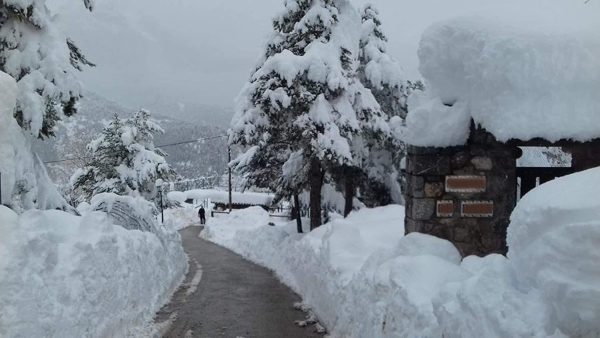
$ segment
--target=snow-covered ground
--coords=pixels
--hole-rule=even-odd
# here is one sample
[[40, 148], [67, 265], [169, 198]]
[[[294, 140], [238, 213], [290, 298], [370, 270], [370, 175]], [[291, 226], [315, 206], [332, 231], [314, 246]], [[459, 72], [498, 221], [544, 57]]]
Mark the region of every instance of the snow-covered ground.
[[268, 226], [268, 214], [258, 207], [241, 210], [220, 218], [210, 219], [201, 237], [226, 247], [257, 263], [272, 269], [282, 281], [298, 292], [335, 337], [561, 337], [565, 336], [596, 337], [600, 334], [600, 270], [596, 269], [600, 256], [597, 244], [600, 240], [600, 203], [596, 196], [600, 180], [600, 169], [593, 169], [546, 183], [523, 197], [512, 217], [508, 240], [510, 248], [509, 258], [499, 255], [461, 258], [457, 250], [447, 241], [421, 234], [404, 235], [402, 206], [394, 206], [356, 211], [346, 219], [337, 219], [306, 235], [295, 234], [295, 222], [274, 226]]
[[[164, 222], [165, 226], [169, 228], [177, 231], [190, 226], [200, 226], [200, 221], [198, 215], [198, 209], [192, 205], [183, 202], [182, 207], [167, 209], [164, 210]], [[207, 217], [210, 217], [210, 210], [207, 210]]]
[[[82, 217], [58, 210], [39, 210], [59, 208], [72, 211], [48, 177], [42, 162], [31, 152], [31, 141], [17, 124], [14, 115], [17, 93], [17, 85], [14, 79], [0, 71], [0, 169], [2, 184], [0, 212], [0, 337], [124, 337], [147, 325], [179, 284], [187, 270], [187, 259], [178, 233], [158, 224], [153, 216], [153, 204], [139, 198], [105, 195], [96, 197], [96, 201], [105, 203], [107, 213], [94, 210], [95, 201], [81, 208]], [[138, 224], [118, 223], [118, 217], [111, 216], [112, 202], [118, 202], [129, 206], [122, 218]]]
[[144, 232], [137, 230], [129, 230], [114, 224], [104, 212], [88, 212], [82, 216], [74, 216], [61, 211], [46, 211], [32, 210], [19, 215], [0, 205], [0, 297], [0, 337], [122, 337], [135, 334], [137, 328], [147, 325], [181, 282], [187, 269], [187, 259], [178, 233], [157, 225], [154, 232]]

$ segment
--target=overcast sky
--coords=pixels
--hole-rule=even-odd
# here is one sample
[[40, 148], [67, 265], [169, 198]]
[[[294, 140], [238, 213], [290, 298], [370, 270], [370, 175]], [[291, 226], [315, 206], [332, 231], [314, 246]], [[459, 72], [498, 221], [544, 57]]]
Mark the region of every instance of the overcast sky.
[[[132, 108], [143, 107], [152, 108], [165, 102], [179, 103], [189, 106], [204, 104], [229, 107], [258, 59], [271, 28], [271, 19], [282, 7], [282, 0], [96, 0], [96, 10], [88, 15], [75, 0], [51, 0], [53, 10], [59, 14], [65, 28], [85, 52], [98, 66], [82, 74], [81, 78], [86, 88]], [[380, 11], [386, 33], [389, 39], [389, 52], [403, 65], [407, 78], [419, 78], [417, 52], [419, 38], [426, 27], [437, 21], [459, 16], [481, 15], [526, 22], [560, 23], [565, 27], [579, 27], [579, 18], [600, 17], [599, 0], [592, 0], [587, 4], [580, 0], [370, 0]], [[358, 7], [368, 1], [351, 0]]]

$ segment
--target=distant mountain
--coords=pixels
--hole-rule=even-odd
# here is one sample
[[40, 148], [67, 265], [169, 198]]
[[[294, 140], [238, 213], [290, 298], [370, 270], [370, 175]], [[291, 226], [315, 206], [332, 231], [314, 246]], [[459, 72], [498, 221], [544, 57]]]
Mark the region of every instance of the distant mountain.
[[168, 116], [179, 120], [197, 123], [198, 124], [217, 126], [227, 129], [229, 126], [234, 113], [232, 109], [210, 105], [177, 102], [179, 103], [170, 102], [167, 100], [163, 100], [155, 103], [148, 109], [164, 112], [169, 112]]
[[[183, 178], [190, 179], [199, 177], [219, 175], [225, 173], [227, 166], [227, 145], [226, 138], [221, 136], [227, 134], [224, 121], [218, 122], [218, 119], [207, 121], [188, 113], [189, 109], [176, 111], [168, 109], [169, 115], [151, 111], [153, 118], [159, 122], [165, 133], [156, 137], [155, 144], [168, 154], [167, 160]], [[88, 91], [80, 101], [79, 113], [74, 116], [63, 121], [56, 131], [56, 138], [44, 141], [36, 141], [34, 148], [42, 160], [46, 162], [51, 176], [57, 184], [66, 184], [73, 173], [84, 165], [85, 149], [88, 142], [96, 137], [105, 124], [116, 114], [121, 117], [128, 117], [136, 110], [127, 108]], [[199, 142], [192, 142], [199, 139], [205, 139]]]

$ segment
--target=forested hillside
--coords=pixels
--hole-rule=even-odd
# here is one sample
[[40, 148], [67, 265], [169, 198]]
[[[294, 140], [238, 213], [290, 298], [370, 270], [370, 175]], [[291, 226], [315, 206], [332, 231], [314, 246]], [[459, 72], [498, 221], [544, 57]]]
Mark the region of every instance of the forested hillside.
[[[226, 134], [226, 129], [222, 126], [195, 119], [189, 113], [185, 120], [168, 117], [164, 115], [178, 115], [171, 112], [151, 112], [152, 116], [159, 121], [165, 133], [156, 138], [155, 144], [161, 147], [168, 155], [167, 159], [178, 174], [185, 178], [195, 178], [203, 176], [211, 176], [225, 171], [227, 162], [227, 146], [225, 137], [219, 137]], [[136, 109], [127, 108], [88, 91], [80, 101], [79, 113], [59, 125], [56, 131], [56, 137], [44, 142], [36, 142], [34, 148], [44, 162], [48, 162], [49, 175], [59, 184], [67, 183], [72, 173], [84, 165], [86, 154], [86, 144], [95, 137], [115, 113], [121, 117], [129, 117]], [[223, 109], [215, 110], [215, 115], [228, 114]], [[204, 115], [211, 112], [198, 111], [198, 115]], [[199, 106], [198, 109], [207, 109]]]

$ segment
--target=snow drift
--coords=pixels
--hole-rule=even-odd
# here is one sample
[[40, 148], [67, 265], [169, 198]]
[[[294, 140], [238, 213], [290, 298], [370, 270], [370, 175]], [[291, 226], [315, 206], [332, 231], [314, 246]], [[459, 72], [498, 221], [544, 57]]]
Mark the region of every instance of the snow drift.
[[600, 167], [579, 173], [559, 178], [541, 186], [525, 195], [513, 213], [507, 237], [509, 248], [509, 257], [515, 268], [522, 285], [539, 290], [546, 304], [546, 312], [552, 319], [552, 323], [570, 336], [585, 337], [595, 337], [600, 335], [600, 270], [598, 266], [600, 259], [600, 200], [597, 195], [600, 185]]
[[600, 201], [597, 197], [597, 188], [600, 184], [600, 167], [548, 182], [524, 196], [512, 216], [508, 232], [509, 258], [497, 254], [484, 257], [469, 256], [463, 259], [450, 242], [423, 234], [403, 235], [403, 207], [393, 206], [375, 209], [363, 209], [344, 219], [339, 218], [306, 235], [295, 234], [295, 222], [277, 226], [267, 226], [268, 214], [258, 207], [237, 211], [226, 217], [211, 220], [200, 236], [222, 245], [257, 263], [274, 270], [281, 280], [300, 294], [335, 337], [596, 337], [600, 335], [600, 272], [597, 265], [600, 260]]
[[545, 320], [542, 303], [536, 293], [524, 294], [517, 289], [510, 263], [506, 258], [497, 255], [484, 258], [470, 257], [461, 262], [461, 255], [450, 242], [423, 234], [404, 235], [403, 221], [404, 209], [400, 205], [373, 209], [365, 209], [352, 213], [347, 219], [339, 218], [306, 235], [295, 234], [295, 222], [278, 226], [267, 226], [268, 214], [258, 207], [232, 212], [230, 216], [211, 220], [200, 236], [226, 247], [257, 263], [272, 269], [282, 281], [299, 293], [335, 337], [480, 337], [482, 332], [487, 337], [546, 337]]
[[428, 94], [419, 94], [409, 100], [409, 110], [406, 133], [409, 143], [420, 146], [446, 146], [463, 144], [467, 139], [471, 118], [503, 142], [513, 138], [527, 140], [538, 137], [553, 141], [564, 139], [586, 141], [600, 136], [600, 58], [600, 34], [597, 27], [584, 27], [578, 32], [568, 33], [555, 29], [543, 30], [525, 26], [515, 28], [489, 20], [475, 19], [456, 19], [433, 25], [424, 33], [419, 46], [420, 71], [427, 83]]
[[164, 304], [181, 281], [187, 268], [187, 259], [183, 251], [178, 233], [156, 226], [157, 232], [146, 232], [126, 230], [110, 221], [107, 214], [100, 212], [90, 212], [81, 217], [58, 211], [46, 211], [32, 210], [20, 215], [0, 205], [0, 291], [0, 337], [124, 337], [129, 330], [142, 325], [151, 320], [158, 309]]

